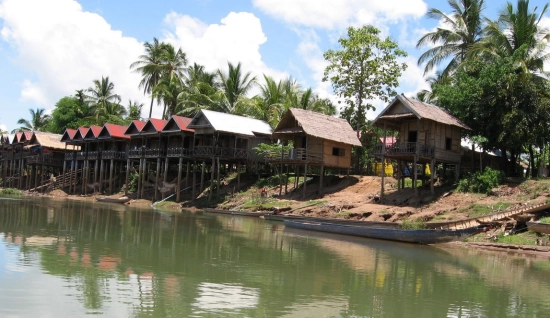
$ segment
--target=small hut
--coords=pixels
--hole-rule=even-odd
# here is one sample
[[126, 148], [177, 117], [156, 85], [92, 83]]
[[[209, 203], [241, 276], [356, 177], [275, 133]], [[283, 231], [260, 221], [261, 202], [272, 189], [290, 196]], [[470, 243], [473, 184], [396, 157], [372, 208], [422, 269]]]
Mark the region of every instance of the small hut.
[[300, 166], [304, 165], [304, 175], [306, 175], [308, 166], [316, 166], [320, 167], [320, 174], [321, 178], [320, 189], [322, 189], [322, 177], [324, 173], [324, 168], [349, 169], [351, 165], [351, 152], [352, 146], [361, 146], [360, 141], [352, 128], [346, 120], [315, 112], [296, 108], [290, 108], [283, 116], [273, 133], [273, 137], [287, 144], [291, 142], [293, 146], [289, 151], [270, 155], [267, 159], [273, 164], [288, 165], [292, 165], [296, 166], [298, 171]]
[[[459, 175], [461, 159], [461, 135], [463, 130], [471, 129], [444, 109], [415, 99], [408, 98], [403, 95], [399, 95], [373, 120], [373, 125], [384, 130], [383, 142], [377, 146], [373, 155], [382, 159], [383, 164], [386, 159], [398, 161], [398, 178], [401, 179], [403, 175], [403, 167], [412, 162], [413, 185], [417, 194], [416, 183], [418, 172], [417, 164], [430, 164], [431, 178], [431, 191], [434, 192], [434, 186], [435, 164], [440, 163], [455, 166], [456, 179]], [[390, 144], [386, 142], [388, 130], [397, 131], [397, 137], [396, 141]], [[383, 195], [384, 182], [382, 173], [382, 181], [381, 190]]]

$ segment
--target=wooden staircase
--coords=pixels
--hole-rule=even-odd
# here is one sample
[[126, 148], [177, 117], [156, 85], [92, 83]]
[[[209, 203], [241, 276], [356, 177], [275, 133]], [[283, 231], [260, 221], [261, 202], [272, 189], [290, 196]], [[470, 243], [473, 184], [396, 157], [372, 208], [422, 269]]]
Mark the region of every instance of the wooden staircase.
[[[78, 168], [78, 170], [65, 173], [55, 177], [55, 182], [53, 182], [49, 179], [42, 184], [36, 187], [29, 190], [30, 192], [35, 191], [46, 188], [51, 186], [53, 190], [54, 189], [60, 189], [64, 186], [74, 185], [78, 183], [82, 170]], [[72, 184], [71, 182], [72, 179]]]

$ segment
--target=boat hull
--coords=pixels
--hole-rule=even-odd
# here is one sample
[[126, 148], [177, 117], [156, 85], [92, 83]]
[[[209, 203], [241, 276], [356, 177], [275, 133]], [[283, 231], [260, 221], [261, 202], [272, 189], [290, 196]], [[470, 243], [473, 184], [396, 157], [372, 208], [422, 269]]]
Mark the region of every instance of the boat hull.
[[100, 202], [117, 203], [125, 203], [129, 201], [130, 199], [127, 197], [114, 198], [106, 197], [97, 197], [96, 200]]
[[213, 209], [207, 208], [202, 210], [206, 211], [204, 212], [223, 214], [237, 215], [244, 216], [251, 216], [258, 217], [267, 215], [273, 213], [271, 212], [251, 212], [241, 211], [231, 210]]
[[535, 222], [528, 222], [526, 223], [529, 231], [547, 234], [550, 234], [550, 225], [549, 223]]
[[444, 243], [461, 240], [484, 230], [477, 228], [473, 228], [458, 230], [432, 229], [410, 230], [362, 226], [358, 226], [345, 224], [291, 220], [284, 220], [284, 225], [293, 228], [339, 234], [348, 235], [387, 240], [421, 244], [431, 244]]

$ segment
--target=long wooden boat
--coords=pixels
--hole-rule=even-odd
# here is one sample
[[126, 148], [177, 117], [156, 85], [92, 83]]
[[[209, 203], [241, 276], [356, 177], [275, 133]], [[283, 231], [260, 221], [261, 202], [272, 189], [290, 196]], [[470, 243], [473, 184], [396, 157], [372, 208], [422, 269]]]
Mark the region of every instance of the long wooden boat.
[[550, 234], [550, 223], [536, 222], [526, 222], [526, 226], [527, 225], [529, 231], [542, 233], [546, 234]]
[[210, 208], [206, 208], [202, 210], [206, 211], [204, 212], [223, 214], [237, 215], [244, 216], [253, 216], [258, 217], [267, 215], [273, 213], [268, 211], [249, 212], [245, 211], [230, 210], [216, 209]]
[[406, 230], [402, 229], [362, 226], [324, 222], [320, 222], [296, 220], [283, 220], [286, 227], [339, 234], [395, 241], [423, 244], [428, 244], [445, 243], [455, 241], [462, 240], [470, 236], [484, 231], [484, 229], [475, 227], [466, 229], [457, 230], [435, 229]]
[[295, 215], [270, 214], [262, 217], [266, 220], [283, 222], [285, 220], [314, 221], [312, 222], [326, 222], [333, 223], [354, 225], [359, 226], [367, 226], [385, 228], [400, 228], [400, 224], [395, 222], [362, 221], [360, 220], [346, 219], [333, 218], [313, 217]]
[[125, 203], [129, 201], [131, 199], [123, 195], [123, 197], [116, 198], [108, 197], [96, 197], [96, 200], [100, 202], [117, 203]]

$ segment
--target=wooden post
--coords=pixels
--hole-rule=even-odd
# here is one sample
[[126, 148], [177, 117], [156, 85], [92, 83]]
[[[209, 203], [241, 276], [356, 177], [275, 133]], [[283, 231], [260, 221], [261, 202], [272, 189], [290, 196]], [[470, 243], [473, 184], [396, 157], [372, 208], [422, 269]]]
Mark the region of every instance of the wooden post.
[[287, 164], [286, 169], [287, 167], [286, 171], [286, 175], [285, 190], [285, 196], [288, 192], [288, 188], [289, 172], [289, 167]]
[[160, 163], [160, 157], [158, 157], [157, 160], [156, 170], [155, 177], [155, 186], [153, 200], [156, 201], [157, 201], [158, 192], [159, 192], [158, 188], [159, 184]]
[[[180, 155], [178, 165], [178, 171], [176, 192], [176, 202], [180, 202], [181, 188], [181, 183], [183, 158]], [[189, 161], [187, 164], [187, 169], [186, 182], [188, 178], [189, 169]]]
[[[68, 161], [64, 160], [63, 165], [62, 183], [62, 188], [64, 191], [65, 185], [65, 177], [67, 162]], [[32, 177], [32, 174], [31, 175]]]
[[434, 186], [435, 172], [435, 158], [432, 158], [431, 161], [430, 170], [431, 174], [430, 177], [430, 181], [431, 185], [430, 186], [431, 190], [431, 194], [434, 194], [435, 192]]
[[[204, 190], [204, 183], [205, 171], [205, 167], [206, 163], [204, 159], [201, 166], [201, 177], [200, 188], [200, 192], [201, 194]], [[195, 163], [196, 165], [196, 162]]]
[[99, 191], [101, 194], [103, 190], [104, 174], [104, 161], [106, 161], [102, 159], [101, 158], [100, 163], [99, 184]]
[[240, 190], [240, 179], [241, 165], [242, 164], [238, 163], [237, 168], [237, 185], [238, 193]]
[[213, 157], [212, 156], [211, 173], [210, 187], [208, 199], [210, 201], [212, 200], [213, 190], [213, 185], [215, 174], [215, 158]]
[[[196, 161], [193, 162], [192, 173], [193, 176], [192, 181], [192, 197], [191, 202], [194, 203], [196, 195], [196, 175], [195, 171], [196, 167]], [[203, 162], [203, 166], [202, 168], [204, 173], [204, 160]], [[202, 182], [201, 183], [202, 185]]]
[[306, 160], [304, 171], [304, 179], [303, 194], [303, 198], [305, 198], [306, 192], [307, 170], [307, 162]]
[[139, 172], [138, 183], [138, 199], [139, 199], [143, 198], [144, 180], [146, 179], [144, 179], [146, 167], [146, 163], [144, 158], [140, 158], [139, 161], [138, 174]]
[[125, 179], [125, 185], [124, 194], [127, 195], [128, 195], [129, 186], [129, 182], [130, 164], [130, 158], [127, 158], [127, 163]]
[[217, 167], [216, 165], [217, 173], [217, 180], [216, 195], [216, 199], [218, 202], [219, 198], [219, 195], [221, 182], [220, 169], [220, 160], [218, 156], [217, 161]]
[[113, 182], [115, 165], [114, 160], [112, 157], [110, 160], [109, 178], [109, 194], [112, 195], [113, 193]]
[[460, 165], [458, 162], [455, 166], [455, 181], [457, 182], [459, 181], [460, 173]]
[[319, 194], [322, 195], [323, 193], [323, 185], [324, 169], [324, 165], [321, 165], [320, 172], [320, 177], [319, 190]]
[[167, 178], [168, 174], [169, 164], [169, 158], [165, 158], [165, 163], [163, 179], [164, 182], [168, 182]]
[[417, 122], [417, 129], [416, 133], [417, 133], [416, 143], [414, 159], [414, 165], [413, 170], [414, 176], [413, 187], [415, 190], [415, 196], [418, 196], [417, 177], [417, 163], [419, 156], [419, 130], [419, 125], [420, 119], [418, 119]]
[[186, 169], [185, 186], [186, 188], [189, 187], [189, 183], [190, 179], [189, 181], [190, 171], [190, 163], [188, 160]]
[[384, 202], [383, 201], [384, 192], [385, 172], [385, 162], [386, 142], [387, 132], [386, 128], [386, 124], [384, 121], [384, 125], [383, 129], [384, 133], [382, 148], [382, 155], [381, 160], [382, 158], [381, 171], [381, 186], [380, 199], [380, 203]]
[[93, 180], [95, 180], [92, 182], [97, 183], [98, 181], [98, 159], [95, 159], [94, 162], [94, 176]]

